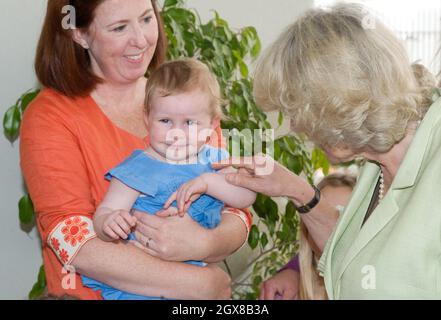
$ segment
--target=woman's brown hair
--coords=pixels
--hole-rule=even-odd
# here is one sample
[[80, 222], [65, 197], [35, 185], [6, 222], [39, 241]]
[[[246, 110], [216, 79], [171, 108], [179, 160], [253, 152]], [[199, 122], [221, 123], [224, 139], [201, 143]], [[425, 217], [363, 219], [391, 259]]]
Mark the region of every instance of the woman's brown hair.
[[[90, 59], [87, 50], [78, 45], [72, 38], [72, 30], [63, 27], [63, 20], [65, 16], [63, 12], [63, 8], [70, 5], [75, 8], [76, 21], [75, 22], [76, 28], [80, 29], [87, 30], [93, 21], [96, 8], [106, 0], [48, 0], [47, 11], [37, 48], [35, 63], [36, 76], [42, 85], [56, 90], [69, 97], [84, 96], [89, 94], [102, 79], [93, 74], [90, 68]], [[161, 17], [155, 0], [151, 0], [152, 4], [158, 23], [158, 40], [156, 50], [149, 66], [149, 71], [155, 69], [164, 62], [167, 48], [167, 41]]]

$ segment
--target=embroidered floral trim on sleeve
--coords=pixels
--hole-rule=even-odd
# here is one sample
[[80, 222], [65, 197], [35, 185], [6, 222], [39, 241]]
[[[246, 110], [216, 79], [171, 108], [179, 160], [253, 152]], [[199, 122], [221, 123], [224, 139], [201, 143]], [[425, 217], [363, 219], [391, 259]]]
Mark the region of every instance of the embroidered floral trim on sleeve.
[[221, 212], [224, 213], [228, 213], [233, 214], [239, 217], [244, 223], [246, 227], [247, 232], [247, 236], [245, 241], [240, 248], [237, 249], [237, 251], [243, 248], [247, 243], [248, 238], [252, 223], [251, 219], [251, 215], [250, 215], [239, 209], [227, 207]]
[[94, 238], [97, 236], [93, 228], [93, 222], [91, 218], [83, 216], [72, 216], [59, 223], [50, 234], [47, 240], [48, 245], [49, 245], [63, 264], [70, 264], [73, 259], [76, 255], [81, 247], [89, 240]]
[[229, 213], [237, 215], [243, 221], [246, 226], [247, 232], [248, 234], [250, 231], [251, 225], [252, 223], [250, 215], [239, 209], [227, 207], [221, 212], [224, 213]]

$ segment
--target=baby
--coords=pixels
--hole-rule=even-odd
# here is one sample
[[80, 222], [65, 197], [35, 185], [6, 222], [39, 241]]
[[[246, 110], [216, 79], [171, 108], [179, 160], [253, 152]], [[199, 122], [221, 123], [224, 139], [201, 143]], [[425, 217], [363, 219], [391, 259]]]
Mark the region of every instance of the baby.
[[[143, 150], [135, 150], [131, 156], [106, 174], [106, 178], [110, 180], [110, 186], [102, 202], [94, 214], [94, 228], [98, 236], [104, 241], [127, 240], [135, 240], [134, 234], [130, 232], [136, 224], [136, 218], [127, 212], [132, 209], [152, 214], [165, 210], [172, 215], [188, 213], [196, 222], [207, 228], [214, 228], [220, 223], [221, 211], [225, 205], [236, 208], [247, 208], [255, 202], [256, 194], [250, 190], [228, 184], [224, 177], [225, 173], [234, 172], [234, 168], [228, 168], [217, 171], [211, 167], [211, 163], [218, 162], [229, 157], [228, 151], [208, 145], [214, 131], [219, 126], [222, 117], [220, 87], [217, 81], [204, 64], [194, 59], [181, 59], [164, 64], [151, 75], [146, 86], [145, 118], [148, 129], [150, 146]], [[160, 298], [140, 296], [115, 289], [93, 279], [83, 276], [83, 284], [96, 290], [101, 290], [104, 299], [120, 300], [137, 299], [160, 299]], [[202, 266], [206, 265], [199, 261], [187, 261]]]

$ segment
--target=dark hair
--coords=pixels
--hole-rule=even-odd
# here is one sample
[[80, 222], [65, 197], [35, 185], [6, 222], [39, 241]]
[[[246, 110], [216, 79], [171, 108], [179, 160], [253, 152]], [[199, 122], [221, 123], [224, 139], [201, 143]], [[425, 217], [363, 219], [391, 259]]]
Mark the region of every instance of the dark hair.
[[[64, 29], [62, 25], [64, 16], [62, 11], [64, 7], [69, 5], [75, 8], [76, 19], [75, 23], [77, 28], [87, 30], [93, 21], [96, 8], [106, 0], [48, 0], [47, 11], [37, 48], [35, 62], [35, 69], [37, 77], [42, 85], [56, 90], [69, 97], [82, 96], [88, 95], [102, 79], [93, 74], [90, 68], [90, 59], [86, 50], [72, 40], [72, 31]], [[158, 22], [158, 40], [155, 53], [149, 66], [149, 70], [154, 70], [164, 62], [167, 46], [167, 41], [161, 17], [155, 0], [151, 0], [152, 5]]]

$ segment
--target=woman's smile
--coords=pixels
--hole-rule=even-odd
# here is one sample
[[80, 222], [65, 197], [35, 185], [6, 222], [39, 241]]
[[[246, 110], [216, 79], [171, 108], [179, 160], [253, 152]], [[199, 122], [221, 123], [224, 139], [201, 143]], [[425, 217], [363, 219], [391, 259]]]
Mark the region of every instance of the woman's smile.
[[145, 51], [141, 53], [136, 55], [128, 55], [124, 56], [127, 60], [128, 62], [138, 64], [143, 62], [144, 60], [145, 55]]

